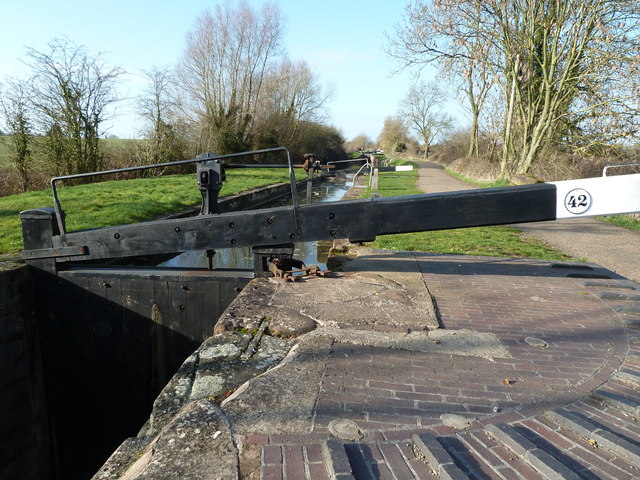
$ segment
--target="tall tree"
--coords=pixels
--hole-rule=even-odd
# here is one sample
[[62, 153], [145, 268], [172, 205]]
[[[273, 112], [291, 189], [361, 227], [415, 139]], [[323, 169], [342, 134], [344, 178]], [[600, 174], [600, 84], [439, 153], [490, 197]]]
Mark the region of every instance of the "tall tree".
[[138, 99], [138, 114], [145, 120], [146, 126], [142, 133], [146, 140], [142, 150], [144, 163], [153, 164], [180, 160], [184, 155], [184, 149], [175, 127], [170, 120], [174, 116], [175, 104], [174, 84], [172, 74], [168, 69], [154, 68], [144, 74], [148, 84]]
[[[544, 147], [563, 141], [570, 142], [574, 149], [627, 137], [637, 132], [638, 97], [640, 67], [638, 34], [640, 6], [637, 2], [624, 2], [616, 0], [573, 0], [536, 2], [521, 0], [513, 2], [491, 0], [487, 3], [481, 34], [493, 43], [502, 55], [502, 72], [506, 102], [509, 106], [504, 138], [503, 171], [522, 174], [527, 172]], [[597, 129], [589, 129], [589, 120], [598, 125]]]
[[250, 144], [251, 126], [255, 116], [266, 75], [272, 63], [281, 53], [282, 29], [279, 10], [274, 4], [265, 4], [260, 11], [253, 10], [245, 0], [241, 0], [235, 9], [228, 0], [215, 8], [214, 12], [207, 10], [197, 19], [194, 29], [187, 35], [187, 45], [177, 71], [185, 97], [185, 107], [195, 115], [194, 121], [200, 126], [202, 138], [202, 148], [212, 150], [221, 154], [245, 150]]
[[255, 146], [259, 148], [282, 145], [292, 145], [299, 141], [301, 137], [300, 125], [304, 122], [312, 122], [321, 123], [325, 120], [326, 114], [325, 108], [332, 95], [332, 90], [321, 86], [316, 77], [305, 61], [293, 62], [286, 57], [266, 75], [264, 85], [260, 94], [261, 98], [256, 111], [254, 126], [258, 138]]
[[32, 122], [27, 90], [28, 86], [25, 82], [17, 80], [9, 80], [5, 86], [0, 91], [0, 113], [4, 118], [7, 136], [0, 139], [8, 148], [10, 152], [9, 160], [15, 168], [18, 174], [22, 191], [27, 191], [29, 186], [29, 168], [32, 157], [31, 145], [32, 141]]
[[433, 82], [427, 83], [423, 81], [417, 81], [410, 88], [406, 95], [401, 102], [402, 113], [411, 129], [415, 131], [423, 142], [425, 159], [428, 155], [429, 150], [436, 139], [451, 129], [453, 125], [453, 119], [441, 109], [443, 104], [444, 96], [437, 84]]
[[491, 45], [477, 35], [477, 26], [469, 18], [462, 16], [456, 7], [463, 2], [447, 1], [417, 0], [406, 5], [402, 22], [397, 25], [393, 36], [388, 36], [388, 44], [387, 53], [397, 60], [400, 69], [416, 67], [420, 70], [432, 63], [439, 67], [443, 76], [451, 80], [464, 97], [464, 104], [471, 114], [470, 138], [468, 156], [479, 155], [479, 143], [480, 119], [483, 107], [494, 82], [494, 75], [485, 60], [491, 55]]
[[115, 89], [118, 77], [123, 73], [122, 69], [107, 66], [101, 55], [91, 56], [84, 47], [65, 38], [52, 40], [48, 45], [48, 51], [39, 51], [30, 47], [27, 53], [33, 74], [32, 102], [38, 114], [41, 129], [53, 144], [53, 150], [62, 148], [67, 161], [62, 165], [59, 158], [52, 158], [57, 173], [78, 173], [96, 170], [101, 167], [102, 157], [99, 141], [101, 133], [101, 125], [107, 118], [107, 108], [118, 100]]

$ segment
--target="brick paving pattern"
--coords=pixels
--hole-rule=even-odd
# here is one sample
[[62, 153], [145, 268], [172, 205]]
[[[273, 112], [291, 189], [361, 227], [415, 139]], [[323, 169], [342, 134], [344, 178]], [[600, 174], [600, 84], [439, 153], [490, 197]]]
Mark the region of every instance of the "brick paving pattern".
[[[262, 478], [292, 479], [327, 478], [363, 480], [452, 479], [542, 479], [550, 478], [609, 479], [640, 479], [640, 285], [607, 270], [583, 264], [559, 265], [540, 261], [416, 254], [425, 283], [435, 300], [444, 329], [471, 329], [496, 334], [512, 356], [489, 359], [476, 357], [421, 353], [336, 343], [329, 360], [316, 407], [314, 429], [309, 435], [274, 435], [254, 441], [263, 445]], [[421, 168], [419, 187], [429, 193], [470, 188], [431, 164]], [[358, 442], [333, 438], [327, 426], [334, 419], [352, 420], [363, 433]], [[460, 430], [444, 424], [441, 414], [456, 414], [469, 420], [468, 428]], [[296, 446], [292, 454], [289, 466], [286, 454], [288, 446]], [[610, 267], [623, 272], [619, 261]], [[323, 456], [308, 455], [311, 447]], [[617, 255], [625, 263], [630, 255]], [[298, 459], [304, 460], [304, 475]]]
[[[634, 381], [640, 373], [640, 331], [624, 328], [636, 316], [619, 307], [640, 304], [633, 295], [640, 292], [639, 285], [598, 267], [556, 265], [540, 261], [415, 254], [426, 284], [436, 303], [444, 329], [468, 329], [496, 334], [512, 356], [489, 359], [478, 357], [424, 353], [336, 343], [328, 361], [316, 408], [313, 432], [306, 435], [274, 435], [255, 439], [263, 445], [261, 474], [264, 479], [319, 479], [546, 478], [553, 474], [563, 478], [640, 478], [640, 425], [640, 385]], [[359, 441], [338, 440], [330, 434], [329, 423], [336, 419], [353, 420], [363, 435]], [[469, 427], [461, 431], [444, 424], [441, 414], [456, 414], [468, 419]], [[576, 432], [570, 426], [587, 425]], [[628, 375], [613, 375], [620, 369]], [[575, 424], [565, 419], [579, 419]]]

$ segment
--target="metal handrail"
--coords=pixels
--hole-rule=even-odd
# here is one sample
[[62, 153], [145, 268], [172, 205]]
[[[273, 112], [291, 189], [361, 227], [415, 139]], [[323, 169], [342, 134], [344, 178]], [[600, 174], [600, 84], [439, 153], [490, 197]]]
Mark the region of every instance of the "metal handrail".
[[358, 176], [362, 170], [366, 167], [369, 167], [369, 173], [370, 177], [369, 180], [369, 187], [371, 184], [371, 178], [373, 174], [373, 167], [371, 163], [367, 160], [367, 162], [361, 166], [361, 167], [356, 173], [353, 180], [353, 184], [356, 185], [357, 180]]
[[[293, 205], [297, 225], [297, 211], [299, 207], [299, 202], [297, 196], [296, 180], [290, 153], [287, 147], [276, 147], [274, 148], [206, 157], [156, 164], [141, 166], [77, 174], [55, 177], [51, 179], [54, 207], [56, 218], [61, 235], [67, 234], [64, 222], [63, 211], [61, 207], [57, 192], [56, 183], [65, 180], [137, 171], [174, 166], [193, 164], [205, 161], [216, 160], [220, 160], [245, 156], [250, 156], [281, 151], [286, 152], [290, 179]], [[285, 168], [275, 165], [232, 165], [225, 165], [226, 168]]]
[[364, 158], [360, 157], [358, 158], [343, 160], [333, 161], [329, 161], [325, 164], [330, 165], [341, 163], [351, 163], [359, 161], [369, 161], [369, 159], [368, 158]]
[[612, 168], [616, 168], [630, 166], [640, 166], [640, 162], [633, 162], [635, 163], [621, 164], [617, 164], [605, 166], [603, 169], [603, 177], [606, 177], [608, 169]]

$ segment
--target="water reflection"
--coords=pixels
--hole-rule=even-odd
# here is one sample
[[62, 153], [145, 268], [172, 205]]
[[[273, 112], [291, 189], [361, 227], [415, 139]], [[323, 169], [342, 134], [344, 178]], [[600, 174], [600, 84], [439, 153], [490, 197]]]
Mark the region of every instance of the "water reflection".
[[[253, 270], [253, 260], [251, 247], [218, 249], [210, 262], [213, 269], [244, 269]], [[326, 242], [320, 242], [313, 241], [298, 243], [295, 246], [294, 258], [302, 260], [307, 265], [319, 265], [322, 269], [326, 269], [326, 262], [328, 251], [328, 246]], [[329, 182], [323, 182], [313, 186], [311, 194], [312, 203], [319, 203], [337, 201], [341, 199], [352, 184], [338, 178]], [[159, 265], [167, 267], [202, 268], [209, 268], [209, 259], [203, 250], [185, 252]], [[264, 208], [291, 204], [291, 198], [283, 197], [268, 205], [264, 205]], [[299, 190], [299, 200], [301, 204], [306, 203], [307, 196], [306, 187]]]

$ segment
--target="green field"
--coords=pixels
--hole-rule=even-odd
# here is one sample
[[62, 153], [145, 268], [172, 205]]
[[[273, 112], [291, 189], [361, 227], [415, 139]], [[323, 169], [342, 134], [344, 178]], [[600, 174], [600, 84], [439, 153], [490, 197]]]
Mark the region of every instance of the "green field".
[[7, 137], [5, 136], [1, 136], [0, 139], [0, 167], [6, 167], [10, 166], [9, 155], [9, 151], [4, 141]]
[[[130, 139], [100, 139], [103, 151], [106, 157], [117, 159], [123, 157], [123, 153], [133, 149], [140, 140]], [[7, 146], [10, 136], [0, 136], [0, 167], [7, 167], [11, 166], [10, 160], [10, 152]], [[38, 151], [37, 145], [33, 144], [32, 149], [36, 158], [38, 158], [37, 149]]]

